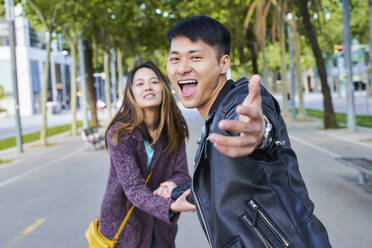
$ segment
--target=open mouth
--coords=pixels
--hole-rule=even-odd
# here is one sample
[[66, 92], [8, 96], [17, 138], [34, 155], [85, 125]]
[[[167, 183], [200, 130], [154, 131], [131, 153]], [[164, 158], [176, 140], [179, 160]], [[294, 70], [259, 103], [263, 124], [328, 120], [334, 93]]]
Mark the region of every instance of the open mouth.
[[181, 80], [177, 82], [180, 89], [181, 90], [182, 96], [186, 97], [190, 97], [191, 96], [195, 93], [198, 82], [195, 80]]

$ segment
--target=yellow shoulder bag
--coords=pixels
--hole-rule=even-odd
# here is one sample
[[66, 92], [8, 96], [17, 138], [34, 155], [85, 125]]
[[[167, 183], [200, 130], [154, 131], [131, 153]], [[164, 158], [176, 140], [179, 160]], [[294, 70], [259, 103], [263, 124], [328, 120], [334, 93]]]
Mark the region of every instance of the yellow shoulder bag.
[[[100, 231], [99, 224], [99, 217], [94, 221], [91, 222], [88, 228], [85, 233], [85, 237], [86, 237], [89, 243], [89, 248], [114, 248], [116, 245], [118, 241], [119, 237], [127, 222], [134, 209], [134, 205], [133, 204], [124, 219], [120, 227], [113, 240], [108, 239], [102, 235]], [[152, 174], [152, 170], [147, 177], [145, 183], [146, 184], [147, 184]]]

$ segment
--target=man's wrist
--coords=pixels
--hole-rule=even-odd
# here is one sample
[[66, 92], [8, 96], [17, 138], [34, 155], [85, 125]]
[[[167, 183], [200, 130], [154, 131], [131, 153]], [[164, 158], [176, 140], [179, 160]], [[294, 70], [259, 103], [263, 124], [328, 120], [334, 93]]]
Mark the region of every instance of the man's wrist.
[[271, 123], [265, 115], [263, 115], [264, 119], [265, 126], [260, 145], [256, 147], [258, 148], [256, 149], [263, 149], [267, 147], [267, 145], [271, 143], [271, 139], [272, 139], [270, 134], [272, 129], [272, 125]]

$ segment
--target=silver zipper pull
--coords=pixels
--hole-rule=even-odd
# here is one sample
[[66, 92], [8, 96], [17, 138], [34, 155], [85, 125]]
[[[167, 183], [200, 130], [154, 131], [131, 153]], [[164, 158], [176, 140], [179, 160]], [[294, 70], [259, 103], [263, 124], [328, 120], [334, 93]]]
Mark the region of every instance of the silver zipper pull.
[[249, 204], [255, 209], [258, 208], [258, 207], [253, 200], [250, 200]]
[[285, 145], [285, 140], [279, 140], [275, 142], [276, 147], [277, 146], [281, 146]]

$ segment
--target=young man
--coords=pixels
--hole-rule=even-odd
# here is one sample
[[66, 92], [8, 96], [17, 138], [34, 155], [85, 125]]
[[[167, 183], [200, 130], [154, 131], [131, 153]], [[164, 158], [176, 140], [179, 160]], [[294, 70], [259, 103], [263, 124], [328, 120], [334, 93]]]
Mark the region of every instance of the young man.
[[196, 108], [205, 120], [205, 124], [196, 156], [192, 187], [194, 199], [199, 219], [211, 247], [261, 247], [265, 248], [288, 247], [330, 247], [327, 233], [323, 225], [313, 214], [313, 204], [308, 197], [307, 191], [299, 171], [295, 155], [291, 148], [283, 119], [281, 117], [278, 103], [264, 88], [260, 87], [260, 78], [254, 75], [249, 82], [244, 78], [236, 82], [227, 79], [226, 73], [230, 67], [230, 33], [223, 25], [210, 17], [202, 16], [193, 16], [185, 19], [174, 26], [168, 33], [168, 38], [171, 43], [167, 67], [168, 77], [179, 95], [184, 106], [188, 108]]

